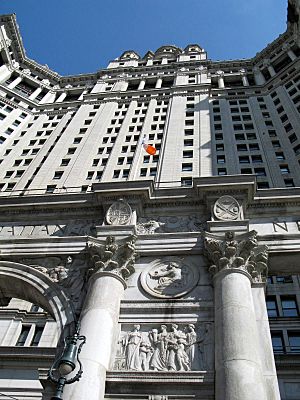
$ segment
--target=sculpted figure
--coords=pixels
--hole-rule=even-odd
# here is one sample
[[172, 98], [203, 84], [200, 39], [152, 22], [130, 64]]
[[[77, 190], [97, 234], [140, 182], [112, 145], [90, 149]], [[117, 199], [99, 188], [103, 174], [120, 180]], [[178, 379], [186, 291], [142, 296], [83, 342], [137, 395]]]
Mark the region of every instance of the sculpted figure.
[[150, 275], [152, 279], [157, 279], [159, 284], [154, 288], [162, 291], [167, 288], [171, 285], [176, 286], [180, 286], [182, 283], [182, 275], [180, 266], [176, 263], [172, 262], [165, 267], [161, 267], [155, 271], [153, 272], [149, 272], [149, 276]]
[[187, 343], [183, 338], [179, 338], [177, 342], [178, 346], [177, 353], [177, 360], [179, 368], [179, 371], [186, 371], [191, 369], [190, 366], [190, 361], [188, 356], [185, 350], [185, 345], [187, 345]]
[[192, 370], [201, 370], [200, 366], [199, 351], [198, 347], [199, 343], [197, 340], [197, 334], [195, 331], [195, 325], [193, 324], [188, 324], [186, 327], [186, 339], [187, 347], [186, 352], [189, 359], [189, 363], [191, 371]]
[[153, 347], [154, 351], [150, 361], [150, 367], [157, 371], [167, 370], [166, 359], [167, 361], [167, 336], [168, 338], [167, 328], [164, 324], [161, 327], [161, 331], [159, 334], [157, 329], [153, 329], [149, 333], [149, 338]]
[[127, 337], [126, 344], [126, 369], [131, 370], [141, 370], [140, 351], [140, 347], [142, 340], [142, 336], [140, 332], [140, 325], [134, 325], [134, 328], [132, 332], [129, 332]]
[[148, 343], [144, 342], [142, 342], [140, 346], [140, 357], [141, 369], [145, 371], [147, 371], [149, 370], [149, 366], [151, 355], [151, 347]]

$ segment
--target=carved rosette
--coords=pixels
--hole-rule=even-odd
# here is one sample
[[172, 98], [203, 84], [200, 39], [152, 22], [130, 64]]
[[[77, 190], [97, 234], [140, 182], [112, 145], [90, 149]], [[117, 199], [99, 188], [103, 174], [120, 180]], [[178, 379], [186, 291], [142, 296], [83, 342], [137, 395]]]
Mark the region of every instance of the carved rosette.
[[209, 270], [213, 275], [225, 269], [235, 269], [242, 270], [249, 273], [252, 278], [253, 282], [265, 282], [267, 275], [268, 247], [264, 245], [262, 246], [258, 245], [256, 231], [252, 231], [248, 233], [237, 236], [236, 237], [234, 232], [226, 232], [223, 237], [209, 233], [205, 233], [205, 249], [207, 257], [212, 261], [213, 265], [210, 266]]
[[104, 245], [93, 243], [88, 243], [88, 249], [90, 260], [90, 271], [92, 274], [98, 272], [109, 272], [126, 280], [129, 276], [133, 274], [135, 270], [134, 265], [137, 255], [135, 246], [136, 236], [132, 235], [124, 241], [117, 243], [115, 236], [109, 236], [107, 237]]

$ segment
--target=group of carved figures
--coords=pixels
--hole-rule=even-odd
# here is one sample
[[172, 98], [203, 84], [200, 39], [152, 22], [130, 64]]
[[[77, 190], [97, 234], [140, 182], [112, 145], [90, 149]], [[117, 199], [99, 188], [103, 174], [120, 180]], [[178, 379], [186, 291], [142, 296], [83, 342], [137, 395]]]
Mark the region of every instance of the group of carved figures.
[[202, 370], [209, 370], [213, 369], [213, 340], [211, 323], [205, 323], [201, 332], [196, 332], [194, 324], [188, 324], [181, 331], [176, 324], [171, 324], [169, 330], [166, 325], [161, 325], [159, 330], [154, 328], [148, 332], [140, 332], [140, 325], [134, 325], [134, 329], [126, 334], [121, 341], [123, 359], [125, 359], [123, 365], [118, 365], [117, 367], [129, 370], [142, 371], [179, 371]]

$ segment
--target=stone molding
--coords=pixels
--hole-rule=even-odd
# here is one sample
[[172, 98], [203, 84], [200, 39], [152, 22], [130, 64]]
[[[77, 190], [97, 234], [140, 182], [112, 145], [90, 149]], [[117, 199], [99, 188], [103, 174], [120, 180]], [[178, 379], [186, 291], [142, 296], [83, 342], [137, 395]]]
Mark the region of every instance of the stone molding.
[[222, 236], [205, 232], [205, 236], [204, 245], [207, 257], [213, 263], [209, 268], [209, 272], [213, 275], [225, 270], [244, 272], [248, 273], [252, 281], [256, 283], [265, 282], [267, 275], [268, 247], [264, 245], [260, 246], [257, 240], [257, 231], [252, 231], [246, 234], [238, 235], [231, 231], [228, 231]]

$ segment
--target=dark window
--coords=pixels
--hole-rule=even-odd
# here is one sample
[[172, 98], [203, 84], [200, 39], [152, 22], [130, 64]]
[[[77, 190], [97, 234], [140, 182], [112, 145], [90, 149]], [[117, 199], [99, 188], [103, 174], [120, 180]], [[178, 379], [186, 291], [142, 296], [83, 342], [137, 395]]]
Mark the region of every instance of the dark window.
[[296, 298], [295, 296], [286, 296], [288, 297], [281, 296], [281, 300], [283, 316], [286, 317], [296, 317], [299, 315], [297, 307]]
[[284, 284], [287, 283], [292, 283], [293, 281], [292, 276], [276, 276], [276, 283]]
[[31, 342], [31, 346], [38, 346], [40, 340], [44, 329], [44, 327], [36, 327], [35, 330], [33, 338]]
[[288, 332], [289, 344], [289, 351], [296, 353], [300, 353], [300, 332]]
[[272, 342], [273, 350], [275, 354], [278, 353], [284, 353], [284, 347], [282, 333], [271, 332], [271, 336]]
[[276, 298], [275, 296], [268, 296], [266, 300], [267, 309], [268, 317], [277, 317], [278, 315], [278, 311], [277, 307]]
[[24, 346], [30, 330], [30, 326], [22, 326], [22, 329], [16, 344], [16, 346]]
[[223, 175], [227, 175], [227, 172], [226, 168], [218, 168], [218, 174], [219, 176]]

